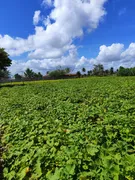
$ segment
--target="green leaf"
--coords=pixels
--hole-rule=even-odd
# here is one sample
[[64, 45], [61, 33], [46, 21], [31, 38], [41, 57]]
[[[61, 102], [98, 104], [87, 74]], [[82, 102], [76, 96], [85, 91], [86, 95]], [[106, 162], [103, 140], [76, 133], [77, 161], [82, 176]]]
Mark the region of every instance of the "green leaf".
[[60, 175], [61, 169], [56, 168], [55, 171], [55, 173], [53, 175], [50, 170], [46, 175], [47, 179], [50, 180], [59, 180], [60, 179]]
[[73, 175], [75, 171], [75, 164], [68, 164], [66, 165], [66, 169], [68, 173], [68, 174]]
[[37, 175], [37, 177], [40, 177], [42, 174], [41, 164], [40, 160], [38, 160], [35, 166], [35, 171]]

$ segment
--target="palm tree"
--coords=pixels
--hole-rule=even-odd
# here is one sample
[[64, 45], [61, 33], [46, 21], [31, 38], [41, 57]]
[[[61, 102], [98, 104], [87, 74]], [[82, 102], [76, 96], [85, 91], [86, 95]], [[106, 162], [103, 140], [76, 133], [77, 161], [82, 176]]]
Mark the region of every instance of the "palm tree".
[[35, 78], [34, 77], [34, 72], [30, 69], [28, 67], [24, 73], [24, 76], [29, 79]]
[[76, 73], [79, 78], [81, 77], [81, 72], [80, 71], [76, 71], [78, 72]]
[[84, 74], [86, 71], [86, 70], [83, 66], [82, 71]]
[[110, 75], [113, 75], [114, 73], [114, 68], [112, 66], [110, 69]]

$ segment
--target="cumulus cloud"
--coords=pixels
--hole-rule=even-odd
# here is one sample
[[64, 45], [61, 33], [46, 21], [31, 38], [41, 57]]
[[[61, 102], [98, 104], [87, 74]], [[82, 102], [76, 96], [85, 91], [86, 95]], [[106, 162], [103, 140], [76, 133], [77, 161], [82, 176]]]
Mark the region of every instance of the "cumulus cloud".
[[78, 63], [78, 57], [77, 48], [75, 46], [71, 46], [68, 55], [53, 59], [53, 58], [44, 59], [40, 60], [41, 59], [31, 59], [25, 62], [21, 61], [17, 61], [13, 60], [11, 67], [9, 69], [11, 72], [11, 74], [20, 73], [24, 74], [23, 73], [27, 68], [31, 68], [32, 69], [36, 72], [42, 72], [42, 74], [44, 74], [49, 70], [55, 69], [56, 68], [60, 66], [65, 67], [70, 67], [74, 69], [76, 66], [77, 61]]
[[33, 49], [32, 46], [32, 39], [29, 37], [28, 39], [18, 38], [20, 37], [13, 38], [8, 35], [3, 35], [5, 36], [0, 35], [0, 47], [2, 47], [6, 49], [6, 50], [10, 55], [11, 56], [17, 56], [24, 53], [29, 51]]
[[41, 12], [40, 10], [36, 11], [35, 11], [33, 19], [33, 24], [36, 25], [38, 24], [40, 20], [40, 16]]
[[104, 45], [100, 46], [99, 50], [100, 50], [98, 55], [94, 61], [94, 63], [108, 64], [113, 62], [114, 61], [119, 61], [121, 58], [121, 54], [124, 48], [124, 45], [122, 44], [117, 43], [119, 44], [113, 44], [110, 46], [108, 46]]
[[[19, 38], [13, 38], [8, 35], [0, 36], [0, 47], [4, 47], [11, 56], [16, 56], [28, 51], [30, 58], [40, 58], [38, 59], [47, 58], [58, 58], [62, 57], [65, 53], [69, 51], [71, 46], [73, 45], [74, 38], [77, 38], [83, 36], [84, 28], [91, 31], [97, 28], [101, 20], [106, 13], [104, 7], [104, 3], [108, 0], [90, 0], [92, 1], [86, 0], [45, 0], [44, 3], [52, 4], [53, 2], [53, 7], [50, 13], [42, 20], [45, 26], [36, 26], [35, 29], [35, 34], [29, 35], [27, 39]], [[40, 11], [36, 11], [33, 18], [33, 24], [37, 25], [40, 19]]]
[[102, 64], [107, 68], [111, 67], [112, 65], [115, 69], [118, 68], [120, 67], [118, 66], [131, 67], [135, 66], [135, 43], [131, 43], [127, 49], [124, 48], [124, 44], [117, 43], [115, 44], [110, 45], [112, 46], [108, 46], [102, 45], [99, 50], [100, 50], [98, 56], [94, 59], [92, 59], [90, 60], [92, 64]]
[[[32, 35], [28, 35], [27, 39], [20, 38], [18, 37], [14, 38], [8, 35], [3, 35], [5, 36], [0, 35], [0, 47], [4, 47], [8, 53], [12, 56], [18, 56], [24, 53], [28, 53], [28, 62], [18, 61], [14, 61], [10, 69], [12, 74], [23, 71], [28, 67], [36, 71], [41, 71], [43, 74], [45, 71], [45, 69], [49, 69], [54, 68], [60, 65], [63, 66], [68, 66], [76, 68], [80, 68], [87, 65], [91, 68], [93, 60], [94, 62], [102, 61], [102, 57], [104, 56], [103, 51], [108, 47], [101, 47], [99, 55], [96, 59], [88, 59], [84, 56], [79, 59], [78, 57], [77, 48], [74, 44], [74, 39], [82, 37], [84, 34], [84, 29], [90, 32], [97, 28], [99, 24], [102, 19], [106, 14], [104, 7], [104, 5], [107, 0], [44, 0], [43, 4], [54, 8], [50, 8], [50, 13], [45, 17], [41, 16], [42, 11], [35, 11], [33, 19], [33, 23], [35, 26], [35, 33]], [[106, 55], [106, 59], [109, 58], [111, 62], [111, 49], [110, 54]], [[37, 26], [40, 20], [43, 25]], [[115, 55], [117, 56], [118, 51]]]
[[36, 72], [40, 71], [45, 75], [46, 71], [54, 69], [59, 66], [66, 67], [70, 67], [75, 70], [74, 72], [81, 70], [85, 66], [86, 70], [90, 70], [92, 69], [94, 64], [103, 64], [106, 69], [112, 67], [116, 69], [120, 67], [121, 66], [127, 67], [131, 67], [135, 66], [135, 43], [131, 43], [127, 49], [124, 48], [124, 44], [117, 43], [109, 46], [102, 45], [99, 49], [99, 52], [96, 58], [93, 58], [89, 59], [83, 56], [80, 58], [78, 57], [78, 53], [77, 49], [73, 44], [70, 48], [68, 55], [55, 58], [41, 59], [43, 60], [37, 59], [31, 59], [26, 62], [21, 62], [13, 61], [13, 63], [10, 69], [13, 75], [14, 74], [19, 72], [23, 72], [28, 67], [32, 69]]

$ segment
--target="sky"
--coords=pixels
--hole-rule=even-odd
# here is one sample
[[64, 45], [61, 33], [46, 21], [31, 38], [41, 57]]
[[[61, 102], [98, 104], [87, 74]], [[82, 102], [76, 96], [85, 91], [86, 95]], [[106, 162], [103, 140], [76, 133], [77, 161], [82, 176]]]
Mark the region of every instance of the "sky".
[[27, 68], [31, 68], [34, 72], [40, 72], [44, 75], [49, 69], [50, 71], [59, 67], [70, 67], [72, 71], [76, 71], [81, 70], [83, 66], [88, 70], [92, 69], [94, 64], [103, 64], [106, 69], [112, 67], [116, 69], [120, 66], [129, 67], [135, 66], [135, 10], [135, 0], [22, 0], [13, 0], [15, 1], [7, 0], [1, 0], [0, 9], [0, 47], [5, 49], [9, 54], [12, 61], [12, 65], [9, 69], [12, 75], [16, 73], [22, 74]]

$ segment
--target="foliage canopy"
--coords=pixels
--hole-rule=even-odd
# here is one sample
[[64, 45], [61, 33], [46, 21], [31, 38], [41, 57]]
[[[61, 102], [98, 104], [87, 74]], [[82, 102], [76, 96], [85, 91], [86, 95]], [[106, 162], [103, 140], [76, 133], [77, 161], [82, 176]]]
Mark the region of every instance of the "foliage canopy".
[[34, 83], [30, 85], [21, 86], [10, 88], [0, 88], [0, 119], [0, 129], [4, 134], [0, 141], [2, 146], [6, 148], [3, 154], [4, 164], [4, 176], [5, 180], [19, 179], [20, 180], [28, 179], [51, 180], [85, 180], [89, 179], [96, 180], [134, 180], [135, 174], [135, 87], [135, 77], [106, 77], [95, 78], [87, 78], [72, 80], [62, 80], [43, 83]]

